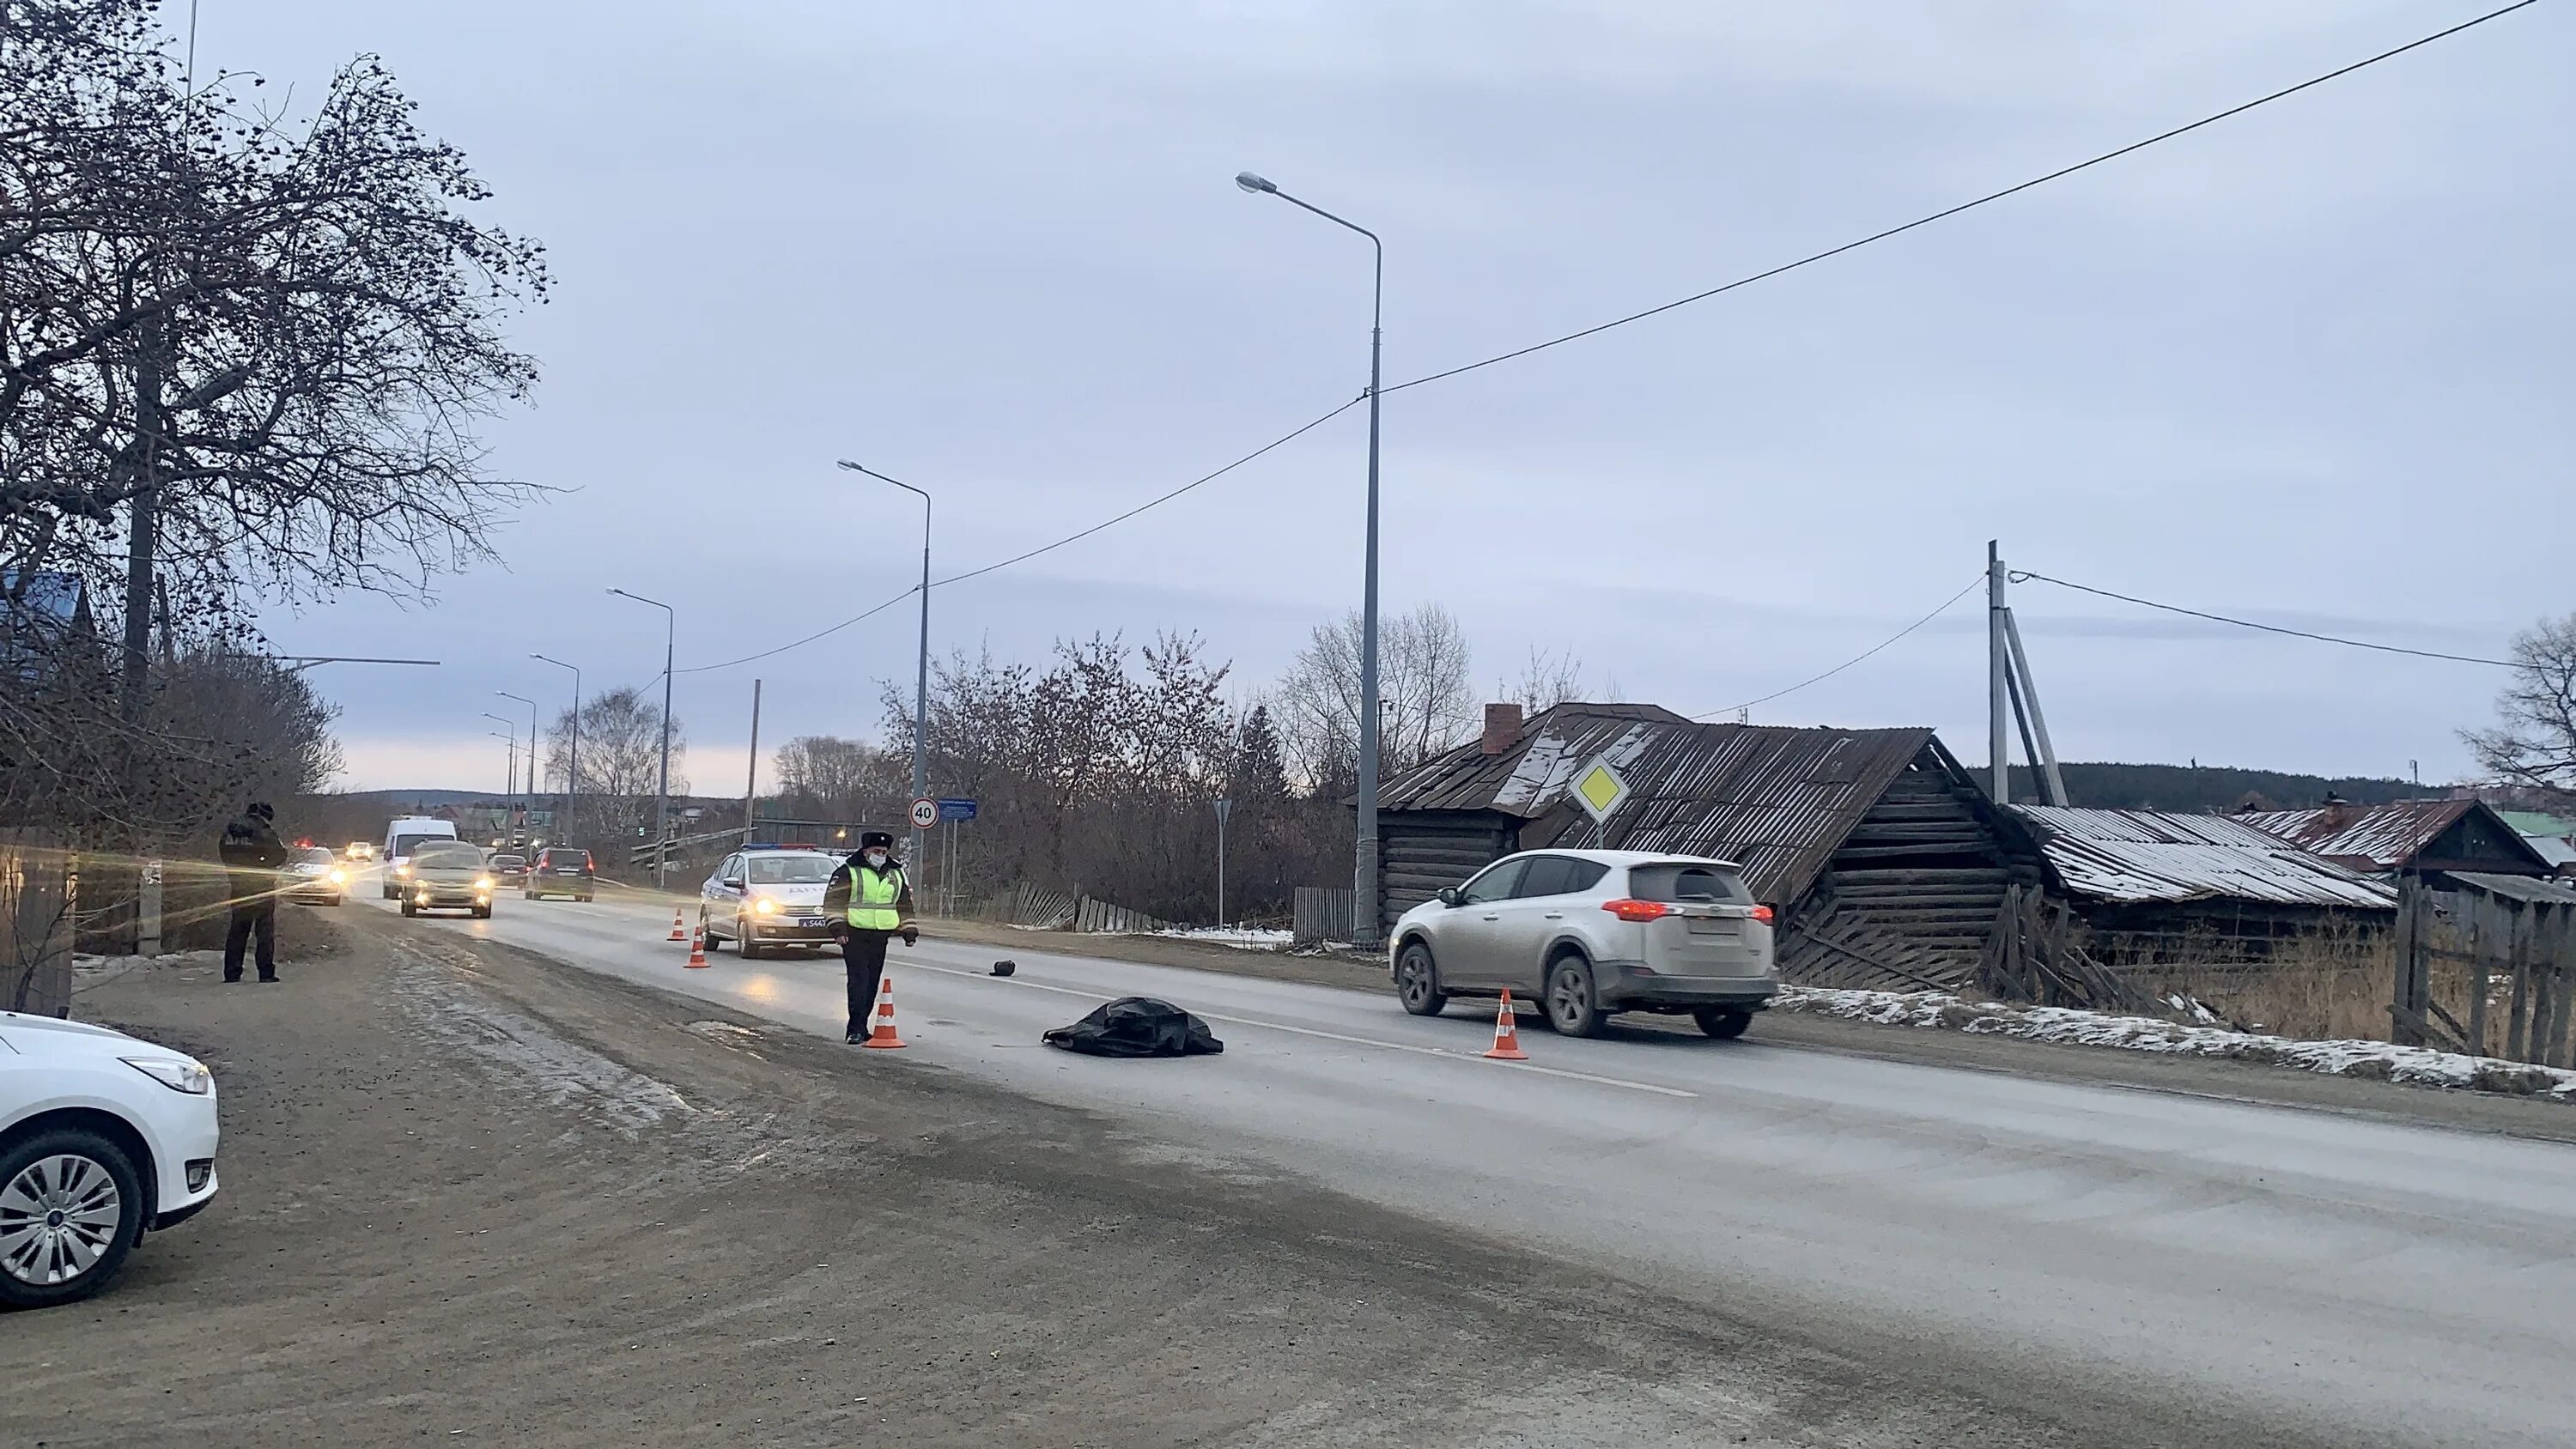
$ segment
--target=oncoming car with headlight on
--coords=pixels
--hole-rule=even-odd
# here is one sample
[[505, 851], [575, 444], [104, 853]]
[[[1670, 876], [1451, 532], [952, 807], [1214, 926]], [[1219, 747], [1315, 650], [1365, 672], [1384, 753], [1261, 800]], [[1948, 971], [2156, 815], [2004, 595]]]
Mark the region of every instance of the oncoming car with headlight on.
[[490, 918], [496, 882], [479, 847], [454, 841], [432, 841], [415, 848], [401, 886], [401, 913], [409, 917], [428, 910], [465, 909], [478, 918]]
[[702, 885], [702, 909], [707, 947], [712, 950], [719, 939], [733, 939], [745, 959], [758, 958], [774, 945], [821, 947], [832, 943], [831, 923], [821, 911], [825, 886], [843, 858], [809, 845], [752, 845], [726, 858]]
[[284, 897], [291, 902], [337, 906], [343, 903], [348, 873], [332, 850], [320, 847], [307, 847], [297, 851], [294, 860], [281, 871]]

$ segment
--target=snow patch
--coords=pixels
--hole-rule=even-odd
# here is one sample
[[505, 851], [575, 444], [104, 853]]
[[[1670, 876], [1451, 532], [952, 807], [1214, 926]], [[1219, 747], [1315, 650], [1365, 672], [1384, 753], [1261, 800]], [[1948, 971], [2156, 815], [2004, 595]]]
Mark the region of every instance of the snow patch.
[[2250, 1061], [2342, 1076], [2523, 1095], [2540, 1095], [2576, 1103], [2576, 1071], [2380, 1042], [2353, 1040], [2312, 1041], [2074, 1009], [1971, 1002], [1952, 993], [1932, 991], [1905, 993], [1785, 986], [1771, 1004], [1774, 1009], [1896, 1026], [1951, 1029], [2051, 1043]]
[[1162, 937], [1228, 946], [1238, 949], [1272, 951], [1282, 950], [1293, 944], [1293, 932], [1287, 929], [1251, 928], [1192, 927], [1167, 929], [1154, 934]]
[[394, 992], [407, 1013], [441, 1044], [472, 1054], [508, 1074], [529, 1082], [549, 1106], [592, 1111], [629, 1137], [667, 1116], [689, 1112], [689, 1105], [670, 1085], [642, 1075], [592, 1050], [567, 1041], [531, 1018], [488, 1003], [450, 981], [439, 967], [425, 963], [408, 963], [398, 973]]

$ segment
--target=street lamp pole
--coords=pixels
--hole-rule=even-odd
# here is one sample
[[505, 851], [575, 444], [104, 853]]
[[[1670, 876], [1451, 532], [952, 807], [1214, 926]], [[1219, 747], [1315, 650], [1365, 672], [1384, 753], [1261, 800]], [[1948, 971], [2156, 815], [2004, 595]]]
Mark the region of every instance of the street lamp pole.
[[528, 705], [530, 709], [530, 732], [528, 739], [526, 782], [527, 814], [533, 814], [538, 775], [537, 762], [537, 742], [539, 737], [538, 706], [534, 700], [506, 691], [496, 690], [495, 695]]
[[531, 653], [532, 659], [569, 670], [573, 676], [573, 704], [570, 716], [571, 726], [568, 744], [568, 766], [562, 805], [563, 819], [556, 822], [558, 836], [569, 827], [576, 807], [578, 783], [578, 750], [579, 710], [581, 706], [581, 671], [576, 667], [540, 654]]
[[1358, 945], [1376, 945], [1382, 928], [1380, 903], [1378, 804], [1380, 761], [1379, 654], [1380, 413], [1382, 374], [1383, 245], [1376, 233], [1283, 191], [1267, 179], [1248, 171], [1237, 174], [1236, 184], [1247, 193], [1272, 195], [1368, 238], [1374, 249], [1371, 366], [1367, 476], [1366, 539], [1358, 755], [1357, 843], [1354, 865], [1354, 932]]
[[506, 837], [506, 821], [510, 807], [509, 801], [515, 790], [518, 779], [517, 745], [514, 722], [486, 711], [482, 717], [503, 723], [510, 733], [486, 732], [490, 737], [503, 738], [508, 742], [508, 749], [503, 810], [505, 823], [504, 832]]
[[[839, 460], [838, 467], [889, 483], [924, 499], [924, 521], [915, 725], [913, 744], [913, 798], [927, 798], [926, 751], [926, 702], [928, 659], [928, 636], [931, 565], [931, 495], [925, 490], [847, 460]], [[921, 870], [926, 835], [917, 824], [911, 832], [910, 860], [914, 870]]]
[[609, 593], [662, 609], [666, 615], [665, 696], [662, 709], [659, 778], [655, 818], [656, 888], [667, 890], [670, 740], [675, 631], [675, 611], [668, 604], [612, 587]]

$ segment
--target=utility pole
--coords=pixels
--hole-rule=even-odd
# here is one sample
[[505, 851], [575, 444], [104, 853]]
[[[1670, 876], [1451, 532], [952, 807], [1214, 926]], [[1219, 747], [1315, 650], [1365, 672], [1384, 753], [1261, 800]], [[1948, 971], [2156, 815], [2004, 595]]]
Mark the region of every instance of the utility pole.
[[148, 672], [157, 536], [159, 453], [165, 429], [163, 351], [167, 323], [158, 323], [147, 329], [144, 351], [134, 370], [135, 459], [139, 477], [129, 501], [128, 562], [125, 587], [120, 705], [127, 725], [140, 722]]
[[2007, 715], [2010, 709], [2007, 650], [2004, 617], [2006, 605], [2006, 574], [1996, 539], [1988, 542], [1987, 576], [1989, 615], [1989, 740], [1991, 771], [1991, 797], [1998, 806], [2010, 805], [2011, 798]]
[[[922, 498], [924, 506], [922, 559], [913, 754], [912, 789], [914, 799], [929, 798], [926, 768], [927, 689], [931, 568], [932, 496], [925, 490], [849, 460], [837, 460], [838, 468], [872, 477]], [[917, 824], [911, 831], [908, 861], [917, 868], [925, 865], [926, 835]]]
[[1214, 802], [1219, 834], [1217, 857], [1217, 925], [1221, 928], [1227, 924], [1226, 901], [1226, 844], [1227, 828], [1231, 805], [1230, 799], [1219, 799]]
[[753, 838], [756, 797], [759, 727], [762, 681], [755, 678], [751, 716], [749, 761], [747, 773], [744, 825], [744, 845], [749, 845]]

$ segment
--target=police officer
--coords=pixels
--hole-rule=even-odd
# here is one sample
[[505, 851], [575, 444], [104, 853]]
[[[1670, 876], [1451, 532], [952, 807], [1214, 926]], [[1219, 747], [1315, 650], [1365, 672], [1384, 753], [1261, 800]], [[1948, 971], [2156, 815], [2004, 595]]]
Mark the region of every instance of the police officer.
[[908, 947], [918, 942], [911, 887], [902, 865], [891, 858], [893, 836], [883, 831], [863, 832], [859, 849], [834, 870], [825, 890], [824, 909], [843, 953], [847, 979], [848, 1024], [845, 1041], [853, 1043], [864, 1041], [883, 973], [889, 938], [900, 933]]
[[241, 981], [245, 955], [255, 933], [258, 980], [276, 983], [275, 937], [276, 903], [280, 882], [277, 872], [286, 862], [286, 851], [273, 826], [274, 808], [264, 802], [251, 802], [241, 817], [228, 824], [219, 844], [219, 855], [226, 869], [230, 900], [223, 970], [225, 982]]

